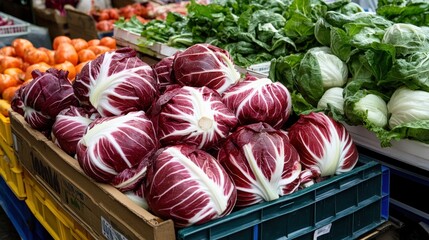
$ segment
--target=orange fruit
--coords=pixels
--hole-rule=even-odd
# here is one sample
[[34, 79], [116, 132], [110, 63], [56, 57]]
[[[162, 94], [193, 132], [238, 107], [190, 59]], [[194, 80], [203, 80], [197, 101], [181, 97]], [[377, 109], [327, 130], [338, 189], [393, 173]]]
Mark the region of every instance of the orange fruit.
[[116, 49], [116, 40], [115, 38], [106, 36], [106, 37], [101, 38], [100, 41], [100, 45], [108, 47], [111, 49]]
[[68, 79], [71, 81], [73, 81], [76, 75], [76, 71], [75, 67], [71, 62], [67, 61], [64, 62], [59, 64], [57, 64], [53, 66], [54, 68], [68, 71]]
[[51, 66], [44, 62], [40, 62], [42, 63], [38, 63], [28, 66], [25, 72], [24, 81], [27, 81], [33, 78], [31, 72], [32, 74], [32, 71], [37, 69], [38, 70], [42, 72], [46, 72], [47, 69], [51, 68]]
[[55, 52], [56, 51], [52, 50], [42, 47], [38, 48], [43, 51], [48, 55], [49, 59], [48, 63], [47, 61], [46, 63], [50, 65], [54, 65], [55, 63], [54, 54], [55, 56]]
[[92, 51], [93, 51], [96, 56], [97, 56], [106, 52], [113, 50], [108, 47], [99, 45], [100, 46], [91, 46], [87, 48]]
[[6, 47], [2, 47], [0, 50], [0, 55], [11, 56], [13, 57], [16, 56], [15, 48], [11, 46], [4, 46]]
[[84, 61], [86, 62], [82, 62], [75, 66], [76, 74], [80, 73], [82, 69], [89, 61]]
[[18, 86], [21, 82], [16, 78], [6, 74], [0, 74], [0, 93], [4, 93], [2, 92], [9, 87]]
[[16, 38], [16, 39], [12, 41], [12, 46], [13, 46], [15, 50], [16, 56], [21, 57], [21, 58], [24, 57], [25, 52], [35, 47], [33, 45], [29, 40], [21, 38]]
[[56, 36], [53, 41], [53, 49], [56, 50], [58, 48], [61, 43], [70, 43], [71, 45], [72, 41], [68, 36], [64, 36], [62, 35], [60, 36]]
[[9, 75], [18, 79], [19, 80], [23, 80], [25, 75], [25, 72], [19, 68], [13, 67], [15, 68], [9, 68], [5, 69], [3, 73]]
[[79, 51], [88, 47], [88, 42], [85, 40], [81, 38], [76, 38], [71, 40], [71, 43], [74, 47], [77, 53], [78, 51], [79, 53]]
[[45, 51], [38, 49], [34, 48], [32, 49], [27, 51], [24, 55], [24, 61], [29, 63], [30, 65], [33, 64], [43, 62], [48, 63], [49, 61], [49, 57]]
[[96, 54], [92, 51], [89, 49], [83, 49], [78, 52], [79, 63], [80, 62], [84, 62], [95, 59], [96, 58]]
[[75, 49], [71, 43], [61, 43], [57, 48], [55, 51], [54, 58], [56, 64], [59, 64], [64, 62], [67, 61], [71, 62], [73, 65], [77, 65], [78, 61], [78, 55]]
[[88, 47], [92, 46], [96, 46], [100, 45], [100, 40], [98, 39], [92, 39], [87, 42], [88, 43]]
[[2, 98], [9, 102], [11, 102], [13, 97], [14, 97], [15, 93], [20, 87], [20, 85], [16, 85], [18, 86], [12, 86], [5, 89], [2, 93]]

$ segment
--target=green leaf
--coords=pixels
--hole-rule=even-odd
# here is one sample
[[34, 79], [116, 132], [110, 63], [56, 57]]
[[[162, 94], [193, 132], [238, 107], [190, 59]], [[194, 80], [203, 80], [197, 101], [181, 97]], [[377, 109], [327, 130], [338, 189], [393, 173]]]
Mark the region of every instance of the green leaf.
[[366, 51], [364, 55], [366, 60], [365, 63], [368, 64], [367, 66], [373, 74], [378, 82], [379, 85], [384, 86], [383, 82], [386, 78], [393, 65], [396, 60], [395, 55], [395, 47], [384, 44], [376, 43], [371, 44], [371, 48]]
[[270, 69], [269, 74], [269, 78], [273, 81], [280, 82], [287, 87], [290, 92], [295, 89], [294, 84], [296, 80], [296, 76], [299, 66], [304, 54], [291, 54], [291, 55], [280, 57], [271, 61]]
[[401, 1], [384, 1], [380, 0], [378, 3], [377, 14], [398, 23], [409, 23], [413, 24], [417, 26], [428, 26], [429, 20], [428, 11], [429, 13], [429, 2], [425, 0]]
[[377, 135], [381, 141], [381, 145], [385, 147], [391, 145], [391, 140], [409, 139], [414, 140], [428, 144], [429, 144], [429, 120], [421, 120], [399, 125], [392, 129], [386, 134], [381, 134]]
[[327, 6], [323, 1], [309, 0], [294, 0], [290, 6], [284, 14], [287, 20], [284, 29], [285, 34], [297, 43], [303, 43], [309, 40], [314, 41], [314, 30], [315, 24], [319, 18], [323, 17], [327, 10]]
[[316, 23], [315, 25], [314, 32], [315, 37], [319, 43], [325, 46], [328, 46], [328, 48], [331, 44], [331, 36], [330, 38], [331, 32], [331, 26], [324, 18], [320, 18]]
[[367, 60], [362, 52], [359, 52], [351, 56], [350, 60], [348, 62], [348, 66], [349, 72], [351, 75], [351, 80], [353, 81], [368, 80], [375, 83], [376, 82], [371, 79], [373, 79], [373, 75], [371, 71], [367, 66], [369, 65], [364, 63], [368, 61]]
[[422, 90], [429, 91], [429, 51], [427, 52], [419, 52], [409, 56], [403, 59], [397, 59], [387, 76], [385, 80], [381, 81], [380, 80], [380, 84], [387, 84], [395, 86], [399, 86], [404, 85], [413, 90], [421, 89]]
[[306, 100], [302, 95], [302, 94], [296, 91], [294, 91], [291, 93], [292, 103], [293, 107], [292, 107], [295, 114], [299, 115], [306, 112], [311, 111], [315, 109], [315, 107], [308, 102]]
[[331, 43], [330, 47], [333, 53], [334, 54], [343, 61], [346, 62], [348, 61], [352, 54], [352, 50], [351, 39], [344, 30], [340, 29], [341, 28], [332, 27], [331, 30], [330, 35]]
[[338, 9], [336, 10], [343, 14], [347, 15], [351, 15], [360, 12], [364, 12], [364, 10], [359, 4], [352, 2], [350, 2], [342, 6]]
[[323, 95], [324, 91], [322, 80], [322, 76], [320, 68], [321, 68], [318, 61], [311, 53], [307, 52], [300, 63], [296, 80], [295, 85], [299, 91], [309, 103], [315, 106], [322, 95]]

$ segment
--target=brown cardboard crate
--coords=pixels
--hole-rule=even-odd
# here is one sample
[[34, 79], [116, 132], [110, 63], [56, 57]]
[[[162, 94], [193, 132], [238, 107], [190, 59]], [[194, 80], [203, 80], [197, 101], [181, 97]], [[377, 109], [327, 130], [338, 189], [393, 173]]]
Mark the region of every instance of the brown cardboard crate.
[[92, 16], [86, 13], [80, 11], [70, 5], [66, 5], [65, 7], [67, 15], [67, 22], [69, 30], [70, 36], [72, 38], [82, 38], [86, 40], [97, 39], [106, 36], [113, 36], [113, 30], [108, 32], [101, 32], [97, 31], [96, 26], [96, 22]]
[[57, 36], [63, 35], [67, 36], [69, 35], [69, 31], [67, 23], [67, 19], [66, 16], [62, 16], [57, 13], [54, 9], [44, 8], [45, 9], [34, 7], [33, 9], [35, 21], [35, 24], [44, 27], [48, 28], [51, 39], [53, 39]]
[[142, 239], [153, 240], [164, 239], [168, 240], [175, 239], [174, 225], [172, 220], [163, 220], [147, 211], [136, 204], [125, 195], [110, 185], [98, 183], [86, 176], [76, 160], [68, 155], [40, 132], [31, 128], [21, 115], [12, 111], [10, 114], [12, 131], [14, 142], [14, 148], [18, 158], [22, 165], [33, 177], [41, 185], [60, 203], [67, 213], [74, 217], [92, 235], [97, 238], [103, 237], [109, 239], [113, 235], [121, 239]]

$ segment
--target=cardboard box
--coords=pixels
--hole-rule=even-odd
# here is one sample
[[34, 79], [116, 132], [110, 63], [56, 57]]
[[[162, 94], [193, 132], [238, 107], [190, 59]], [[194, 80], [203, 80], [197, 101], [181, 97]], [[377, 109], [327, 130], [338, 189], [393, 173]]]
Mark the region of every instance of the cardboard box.
[[67, 14], [67, 22], [69, 30], [70, 36], [72, 38], [82, 38], [88, 41], [88, 40], [101, 38], [105, 36], [113, 36], [113, 31], [103, 32], [98, 31], [96, 27], [96, 22], [94, 18], [90, 15], [84, 12], [82, 12], [67, 4], [65, 7]]
[[165, 239], [170, 240], [175, 238], [174, 224], [172, 220], [163, 220], [140, 207], [122, 193], [110, 185], [98, 183], [86, 176], [75, 159], [68, 155], [40, 132], [31, 128], [21, 115], [15, 112], [11, 111], [10, 115], [12, 132], [14, 143], [14, 149], [21, 164], [41, 186], [43, 186], [64, 209], [67, 213], [76, 218], [91, 235], [98, 239], [143, 239], [152, 240]]
[[68, 36], [69, 34], [67, 20], [66, 16], [61, 16], [58, 12], [53, 9], [46, 8], [42, 8], [34, 7], [33, 9], [35, 21], [35, 24], [44, 27], [48, 28], [51, 39], [53, 39], [57, 36], [59, 36], [63, 35]]

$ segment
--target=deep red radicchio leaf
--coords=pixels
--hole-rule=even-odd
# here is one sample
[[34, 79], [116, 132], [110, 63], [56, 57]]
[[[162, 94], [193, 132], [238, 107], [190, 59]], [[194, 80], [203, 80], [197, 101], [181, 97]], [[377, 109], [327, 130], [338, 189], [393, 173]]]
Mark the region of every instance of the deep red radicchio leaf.
[[[72, 86], [67, 77], [69, 72], [52, 68], [43, 73], [38, 70], [34, 70], [32, 73], [33, 80], [26, 84], [18, 93], [23, 104], [24, 114], [24, 118], [29, 124], [32, 127], [39, 130], [49, 130], [54, 122], [56, 117], [59, 112], [71, 106], [78, 106], [78, 101], [74, 94]], [[17, 106], [19, 109], [19, 101], [18, 102]]]
[[127, 191], [136, 187], [141, 181], [145, 175], [149, 157], [158, 149], [159, 145], [155, 130], [151, 121], [148, 119], [143, 111], [138, 111], [119, 116], [98, 118], [89, 124], [87, 131], [77, 145], [76, 152], [76, 156], [79, 163], [85, 173], [97, 181], [101, 182], [110, 183], [122, 191]]
[[155, 155], [148, 169], [144, 191], [144, 195], [151, 210], [158, 216], [165, 219], [172, 219], [177, 227], [185, 227], [196, 224], [201, 224], [226, 215], [232, 211], [236, 200], [236, 190], [234, 185], [230, 178], [223, 168], [213, 156], [204, 151], [199, 150], [192, 146], [181, 145], [167, 147], [159, 150]]
[[235, 68], [229, 53], [225, 50], [209, 44], [196, 44], [175, 55], [173, 66], [173, 74], [177, 82], [183, 85], [198, 87], [206, 86], [220, 93], [222, 93], [231, 86], [240, 80], [240, 74]]
[[11, 107], [14, 111], [23, 116], [24, 116], [24, 110], [25, 106], [24, 103], [21, 98], [23, 89], [24, 89], [26, 85], [27, 85], [32, 81], [25, 81], [19, 88], [15, 93], [11, 101]]
[[292, 108], [292, 103], [290, 94], [287, 88], [282, 84], [278, 82], [273, 82], [267, 78], [256, 79], [250, 78], [234, 85], [225, 91], [222, 95], [222, 100], [229, 109], [233, 110], [241, 125], [262, 122], [266, 122], [276, 129], [280, 129], [290, 116]]
[[184, 144], [194, 145], [201, 149], [208, 149], [215, 146], [223, 139], [227, 137], [230, 132], [237, 124], [237, 120], [232, 111], [225, 106], [222, 102], [220, 96], [217, 92], [206, 87], [194, 87], [185, 86], [174, 88], [165, 92], [158, 100], [157, 104], [160, 108], [160, 112], [158, 115], [158, 135], [161, 145], [165, 146], [169, 145]]
[[172, 70], [173, 62], [175, 55], [171, 55], [173, 56], [163, 58], [157, 63], [153, 66], [153, 69], [155, 73], [158, 80], [160, 93], [161, 92], [162, 94], [166, 89], [167, 86], [174, 83], [175, 82], [171, 75], [172, 74]]
[[237, 201], [236, 206], [240, 207], [244, 207], [265, 201], [271, 201], [295, 191], [300, 186], [300, 177], [301, 167], [299, 154], [289, 141], [287, 133], [281, 130], [277, 130], [265, 123], [257, 123], [239, 127], [236, 131], [229, 136], [226, 141], [221, 147], [218, 154], [219, 161], [231, 177], [235, 184], [237, 189]]
[[331, 118], [322, 112], [313, 112], [307, 115], [300, 115], [299, 120], [288, 129], [288, 133], [291, 142], [299, 152], [303, 166], [315, 172], [319, 173], [319, 177], [324, 177], [343, 173], [352, 170], [358, 160], [358, 151], [351, 137], [344, 126]]
[[86, 106], [90, 106], [98, 110], [101, 116], [116, 116], [125, 114], [134, 111], [147, 110], [158, 95], [158, 86], [156, 78], [152, 68], [136, 56], [136, 51], [130, 48], [126, 47], [110, 52], [104, 53], [84, 66], [81, 72], [77, 75], [73, 85], [75, 93], [82, 105]]
[[76, 152], [76, 148], [78, 141], [82, 138], [85, 133], [88, 126], [92, 121], [100, 116], [96, 111], [89, 112], [84, 109], [80, 107], [72, 106], [66, 109], [65, 109], [58, 114], [52, 127], [52, 138], [53, 142], [71, 156], [74, 156]]

